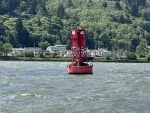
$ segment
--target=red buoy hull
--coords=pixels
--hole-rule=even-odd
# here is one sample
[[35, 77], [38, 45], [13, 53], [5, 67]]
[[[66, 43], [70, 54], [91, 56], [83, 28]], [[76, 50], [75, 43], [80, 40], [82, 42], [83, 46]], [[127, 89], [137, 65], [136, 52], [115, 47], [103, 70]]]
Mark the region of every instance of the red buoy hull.
[[82, 66], [78, 66], [68, 65], [68, 74], [93, 74], [93, 65], [92, 64], [90, 65]]

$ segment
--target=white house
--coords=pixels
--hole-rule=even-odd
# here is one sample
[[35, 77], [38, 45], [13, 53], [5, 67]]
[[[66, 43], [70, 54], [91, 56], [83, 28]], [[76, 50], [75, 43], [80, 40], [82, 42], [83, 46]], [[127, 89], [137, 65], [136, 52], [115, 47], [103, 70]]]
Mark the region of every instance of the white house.
[[14, 56], [15, 55], [24, 55], [25, 53], [25, 51], [32, 51], [35, 57], [36, 56], [37, 56], [40, 50], [40, 48], [36, 47], [31, 47], [27, 48], [13, 48], [12, 52], [10, 53]]
[[91, 55], [92, 57], [97, 56], [101, 56], [101, 52], [98, 50], [91, 50]]
[[53, 46], [49, 46], [47, 49], [49, 51], [51, 52], [49, 53], [58, 52], [66, 51], [66, 45], [57, 45]]
[[15, 55], [21, 55], [25, 53], [25, 49], [23, 48], [13, 48], [12, 53], [10, 54]]
[[25, 48], [26, 51], [32, 51], [35, 57], [36, 56], [37, 56], [39, 52], [41, 49], [37, 47], [28, 47], [30, 48]]
[[110, 51], [105, 50], [101, 50], [101, 57], [103, 57], [107, 55], [111, 56], [112, 54], [112, 52]]
[[91, 50], [91, 52], [90, 52], [92, 57], [98, 56], [103, 57], [107, 55], [111, 56], [112, 54], [112, 52], [110, 51], [108, 51], [104, 49], [100, 49], [96, 50]]
[[71, 50], [67, 50], [66, 55], [65, 53], [64, 57], [71, 57], [72, 55], [72, 51]]

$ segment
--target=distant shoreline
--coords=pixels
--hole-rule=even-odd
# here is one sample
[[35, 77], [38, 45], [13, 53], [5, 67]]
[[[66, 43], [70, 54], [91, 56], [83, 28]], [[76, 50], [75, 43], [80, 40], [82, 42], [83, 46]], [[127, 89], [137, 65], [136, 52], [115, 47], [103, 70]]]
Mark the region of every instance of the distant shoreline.
[[[69, 57], [65, 57], [67, 58], [62, 57], [52, 58], [46, 58], [32, 57], [14, 57], [6, 56], [4, 57], [0, 57], [0, 61], [49, 61], [64, 62], [70, 62], [73, 60]], [[146, 59], [140, 59], [134, 60], [120, 59], [115, 59], [111, 60], [113, 59], [108, 60], [100, 58], [93, 58], [88, 60], [90, 61], [88, 62], [111, 62], [126, 63], [150, 63], [150, 61], [149, 61]]]

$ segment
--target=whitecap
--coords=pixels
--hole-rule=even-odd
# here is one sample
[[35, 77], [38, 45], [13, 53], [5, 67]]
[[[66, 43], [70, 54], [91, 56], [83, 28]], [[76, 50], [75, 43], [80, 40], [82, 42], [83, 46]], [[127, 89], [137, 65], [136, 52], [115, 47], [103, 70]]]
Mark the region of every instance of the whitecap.
[[20, 94], [20, 96], [28, 98], [26, 97], [41, 97], [41, 95], [37, 95], [33, 93], [28, 94], [24, 93], [26, 94]]

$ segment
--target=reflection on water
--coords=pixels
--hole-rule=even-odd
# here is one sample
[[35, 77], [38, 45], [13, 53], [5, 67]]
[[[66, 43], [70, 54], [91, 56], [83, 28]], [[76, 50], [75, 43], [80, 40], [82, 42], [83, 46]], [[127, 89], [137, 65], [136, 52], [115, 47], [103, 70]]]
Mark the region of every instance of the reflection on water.
[[6, 61], [8, 62], [1, 61], [0, 64], [0, 113], [81, 113], [79, 112], [86, 113], [134, 113], [150, 113], [149, 105], [150, 107], [150, 69], [149, 64], [141, 63], [94, 63], [94, 71], [93, 75], [88, 75], [84, 76], [80, 75], [67, 75], [67, 62], [14, 62]]

